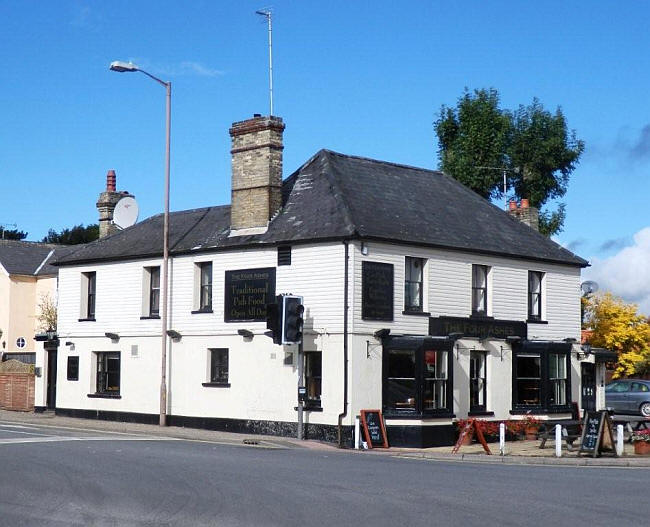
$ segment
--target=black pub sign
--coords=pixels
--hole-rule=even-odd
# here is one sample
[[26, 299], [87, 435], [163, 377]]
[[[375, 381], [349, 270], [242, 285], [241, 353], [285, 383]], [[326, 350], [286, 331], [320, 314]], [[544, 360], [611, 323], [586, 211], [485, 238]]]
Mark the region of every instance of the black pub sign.
[[473, 337], [481, 339], [489, 338], [504, 339], [509, 336], [517, 336], [523, 339], [527, 339], [527, 324], [522, 321], [513, 321], [493, 319], [480, 319], [456, 317], [430, 317], [429, 322], [429, 335], [436, 336], [446, 336], [452, 333], [461, 333], [465, 337]]
[[367, 320], [393, 321], [393, 292], [394, 286], [393, 269], [393, 265], [383, 263], [368, 261], [362, 261], [362, 319]]
[[266, 304], [272, 302], [275, 296], [276, 268], [263, 268], [225, 271], [225, 293], [224, 322], [248, 321], [266, 321]]

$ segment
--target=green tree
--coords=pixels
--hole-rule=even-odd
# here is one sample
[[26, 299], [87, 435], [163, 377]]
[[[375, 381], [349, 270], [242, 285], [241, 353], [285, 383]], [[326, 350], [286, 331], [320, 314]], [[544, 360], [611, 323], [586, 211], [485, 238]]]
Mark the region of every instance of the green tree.
[[13, 240], [22, 240], [27, 237], [28, 233], [23, 231], [18, 231], [17, 229], [11, 230], [6, 230], [0, 225], [0, 239]]
[[70, 229], [66, 228], [58, 232], [52, 229], [49, 230], [47, 236], [43, 238], [42, 242], [69, 245], [88, 243], [99, 238], [99, 228], [97, 224], [92, 224], [85, 227], [82, 224], [71, 227]]
[[494, 88], [477, 90], [471, 93], [466, 89], [454, 109], [443, 105], [434, 126], [438, 139], [440, 168], [485, 198], [492, 199], [503, 197], [502, 172], [496, 169], [504, 168], [509, 171], [508, 186], [516, 198], [528, 198], [531, 205], [540, 209], [540, 232], [549, 236], [561, 231], [566, 213], [564, 204], [560, 203], [555, 211], [541, 210], [548, 202], [562, 197], [566, 193], [570, 174], [575, 169], [585, 144], [576, 138], [575, 132], [568, 130], [565, 117], [559, 107], [553, 115], [544, 108], [536, 98], [529, 106], [521, 106], [515, 111], [500, 109], [498, 92]]

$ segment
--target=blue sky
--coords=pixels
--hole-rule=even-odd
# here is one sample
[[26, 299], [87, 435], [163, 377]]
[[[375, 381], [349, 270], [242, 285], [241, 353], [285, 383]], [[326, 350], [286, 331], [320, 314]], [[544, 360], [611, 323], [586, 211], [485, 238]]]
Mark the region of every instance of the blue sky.
[[[650, 229], [647, 201], [650, 194], [650, 116], [647, 101], [650, 78], [650, 34], [647, 30], [650, 5], [642, 2], [464, 2], [375, 1], [371, 2], [273, 1], [274, 55], [274, 113], [285, 119], [285, 177], [321, 148], [429, 168], [437, 168], [437, 146], [432, 124], [442, 103], [452, 106], [465, 88], [496, 87], [505, 108], [512, 108], [538, 97], [548, 110], [561, 105], [570, 127], [586, 142], [586, 150], [569, 184], [565, 230], [556, 239], [595, 264], [583, 274], [650, 310]], [[130, 60], [173, 84], [172, 123], [172, 211], [230, 202], [229, 124], [268, 111], [267, 29], [255, 10], [269, 5], [255, 1], [70, 1], [48, 2], [0, 0], [0, 43], [3, 65], [0, 75], [0, 171], [2, 184], [0, 223], [15, 224], [36, 241], [49, 230], [97, 222], [96, 200], [110, 168], [117, 171], [118, 187], [136, 195], [143, 219], [162, 210], [164, 155], [164, 89], [140, 74], [118, 74], [107, 70], [111, 60]]]

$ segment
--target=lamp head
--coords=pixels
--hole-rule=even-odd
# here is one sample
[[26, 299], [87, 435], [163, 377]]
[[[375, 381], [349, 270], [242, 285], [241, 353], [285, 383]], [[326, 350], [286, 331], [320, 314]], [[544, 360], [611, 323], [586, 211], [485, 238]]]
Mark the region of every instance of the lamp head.
[[134, 72], [140, 69], [134, 64], [130, 62], [117, 61], [113, 61], [110, 65], [110, 70], [120, 72]]

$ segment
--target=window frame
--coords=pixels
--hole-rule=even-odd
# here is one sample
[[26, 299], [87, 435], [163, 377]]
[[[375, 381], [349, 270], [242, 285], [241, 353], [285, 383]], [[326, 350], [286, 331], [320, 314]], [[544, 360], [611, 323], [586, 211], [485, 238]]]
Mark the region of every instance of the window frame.
[[79, 321], [95, 321], [96, 313], [96, 293], [97, 275], [96, 271], [81, 272], [81, 287], [80, 310], [80, 316]]
[[68, 356], [67, 359], [66, 377], [68, 381], [79, 381], [79, 355], [75, 356]]
[[[543, 315], [543, 281], [545, 277], [545, 273], [538, 271], [534, 271], [528, 270], [528, 289], [527, 302], [528, 306], [527, 311], [528, 320], [531, 321], [538, 322], [544, 320]], [[532, 287], [533, 285], [533, 278], [537, 278], [538, 287], [539, 291], [533, 291]], [[535, 308], [538, 313], [535, 313]]]
[[[121, 395], [121, 352], [109, 351], [111, 352], [95, 352], [96, 356], [96, 372], [95, 395], [108, 397]], [[117, 359], [118, 363], [117, 374], [117, 389], [111, 389], [106, 386], [109, 381], [109, 375], [116, 373], [116, 370], [109, 369], [109, 360], [113, 360]]]
[[[198, 262], [199, 272], [199, 293], [198, 303], [199, 311], [212, 311], [213, 265], [212, 261]], [[204, 304], [204, 291], [207, 296], [207, 300]], [[209, 279], [204, 283], [204, 277]], [[209, 273], [204, 271], [209, 268]]]
[[[513, 349], [512, 372], [512, 393], [511, 397], [512, 409], [511, 413], [560, 413], [571, 412], [571, 345], [560, 344], [536, 343], [531, 342], [524, 346]], [[540, 361], [539, 386], [539, 404], [519, 402], [517, 383], [518, 379], [528, 379], [528, 377], [517, 377], [517, 367], [519, 358], [527, 356], [539, 356]], [[558, 379], [551, 379], [551, 357], [557, 355], [564, 356], [564, 370], [565, 378], [559, 379], [564, 385], [564, 404], [557, 404], [554, 400], [554, 385]]]
[[[472, 264], [472, 279], [471, 302], [471, 313], [473, 317], [487, 317], [489, 314], [489, 304], [488, 300], [489, 288], [489, 279], [490, 267], [482, 264]], [[478, 285], [477, 280], [477, 271], [481, 270], [483, 274], [484, 282], [483, 286]], [[483, 291], [482, 308], [476, 303], [477, 297], [477, 292]]]
[[[160, 266], [147, 267], [149, 275], [149, 284], [148, 291], [149, 289], [148, 300], [149, 298], [148, 313], [149, 317], [155, 318], [160, 316], [160, 302], [161, 280], [161, 270]], [[157, 277], [157, 286], [154, 285], [154, 277]]]
[[[418, 257], [405, 256], [404, 271], [404, 296], [403, 300], [404, 310], [405, 314], [416, 313], [424, 313], [424, 303], [425, 297], [424, 293], [425, 283], [425, 273], [426, 259]], [[417, 303], [408, 302], [411, 296], [409, 292], [412, 284], [419, 285]], [[412, 276], [413, 269], [417, 269], [418, 265], [409, 265], [419, 263], [419, 280], [409, 280]]]
[[[322, 408], [322, 351], [303, 351], [304, 361], [304, 383], [306, 390], [305, 408], [309, 409], [314, 408]], [[313, 384], [309, 381], [314, 380], [317, 385], [317, 396], [311, 396]], [[313, 373], [313, 361], [317, 356], [318, 362], [317, 374]]]
[[[230, 387], [230, 365], [229, 348], [208, 348], [207, 358], [208, 356], [207, 373], [208, 381], [201, 384], [204, 386]], [[223, 362], [225, 362], [225, 378], [223, 374], [219, 376], [217, 371], [219, 367], [223, 368]], [[221, 357], [219, 361], [219, 354], [221, 354]], [[225, 355], [225, 361], [222, 359]]]
[[[469, 387], [470, 394], [469, 405], [469, 413], [482, 413], [487, 412], [487, 359], [488, 353], [484, 350], [470, 350], [470, 364], [468, 373], [470, 386]], [[481, 404], [473, 404], [474, 382], [476, 380], [482, 380], [481, 396], [483, 403]], [[476, 370], [472, 365], [473, 356], [481, 356], [482, 372], [481, 376], [473, 376], [472, 372]]]
[[[414, 418], [431, 417], [453, 417], [453, 342], [447, 339], [420, 338], [414, 337], [389, 337], [384, 340], [383, 346], [382, 397], [382, 407], [385, 415], [396, 417], [410, 417]], [[390, 356], [392, 352], [405, 352], [412, 352], [414, 356], [414, 400], [411, 406], [398, 407], [389, 403], [390, 380], [397, 377], [389, 377]], [[440, 377], [426, 376], [425, 358], [427, 351], [442, 352], [446, 353], [445, 390], [444, 389], [445, 404], [444, 408], [425, 408], [426, 380], [436, 379], [436, 382], [440, 382]]]

